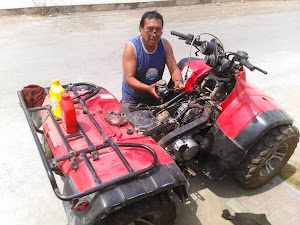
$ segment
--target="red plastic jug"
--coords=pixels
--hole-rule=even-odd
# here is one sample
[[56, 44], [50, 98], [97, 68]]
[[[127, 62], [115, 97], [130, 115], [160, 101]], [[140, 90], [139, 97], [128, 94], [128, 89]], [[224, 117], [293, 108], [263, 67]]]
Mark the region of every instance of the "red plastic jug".
[[74, 133], [78, 131], [75, 109], [73, 102], [70, 97], [69, 93], [64, 93], [62, 94], [62, 98], [60, 101], [61, 116], [63, 123], [63, 125], [67, 133], [70, 134]]

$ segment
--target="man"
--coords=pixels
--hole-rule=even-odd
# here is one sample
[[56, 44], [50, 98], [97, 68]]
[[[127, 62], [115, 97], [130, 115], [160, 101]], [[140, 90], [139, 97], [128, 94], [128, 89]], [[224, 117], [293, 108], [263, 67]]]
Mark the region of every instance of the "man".
[[161, 79], [164, 71], [165, 65], [166, 64], [169, 70], [172, 79], [174, 83], [174, 88], [178, 93], [182, 84], [182, 79], [181, 72], [174, 57], [172, 48], [170, 44], [166, 39], [162, 38], [163, 28], [164, 22], [162, 17], [157, 11], [149, 11], [144, 14], [141, 19], [139, 28], [141, 35], [131, 39], [126, 43], [123, 54], [122, 60], [123, 68], [122, 101], [123, 105], [130, 107], [138, 105], [139, 103], [149, 105], [156, 105], [161, 104], [162, 97], [158, 96], [155, 90], [156, 82]]

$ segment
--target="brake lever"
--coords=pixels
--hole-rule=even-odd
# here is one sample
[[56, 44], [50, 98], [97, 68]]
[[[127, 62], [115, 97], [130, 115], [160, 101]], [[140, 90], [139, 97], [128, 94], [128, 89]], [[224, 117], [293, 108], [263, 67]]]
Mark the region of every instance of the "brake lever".
[[233, 53], [239, 62], [246, 67], [251, 71], [257, 70], [262, 73], [267, 74], [267, 72], [253, 65], [249, 62], [247, 61], [249, 57], [248, 58], [248, 53], [247, 53], [243, 51], [238, 51], [237, 53]]

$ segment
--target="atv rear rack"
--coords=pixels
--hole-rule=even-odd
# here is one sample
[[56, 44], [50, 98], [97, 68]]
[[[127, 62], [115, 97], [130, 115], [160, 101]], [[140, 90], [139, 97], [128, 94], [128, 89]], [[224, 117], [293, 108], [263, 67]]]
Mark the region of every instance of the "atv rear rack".
[[[94, 146], [78, 122], [77, 123], [80, 132], [65, 136], [56, 122], [60, 119], [56, 120], [52, 114], [50, 105], [40, 106], [42, 107], [27, 108], [26, 104], [20, 91], [17, 92], [25, 115], [31, 131], [39, 151], [42, 161], [55, 195], [60, 199], [64, 201], [68, 201], [88, 195], [98, 191], [101, 191], [107, 188], [124, 182], [132, 178], [140, 175], [152, 170], [157, 165], [157, 156], [154, 150], [146, 145], [133, 143], [118, 143], [109, 138], [86, 107], [85, 101], [98, 93], [100, 89], [98, 86], [90, 83], [77, 83], [72, 85], [71, 89], [79, 100], [73, 100], [74, 104], [80, 103], [83, 107], [83, 111], [87, 114], [92, 122], [103, 137], [105, 141], [102, 145]], [[71, 163], [71, 167], [73, 170], [77, 169], [77, 164], [75, 160], [79, 155], [86, 165], [95, 181], [96, 185], [90, 189], [67, 196], [62, 194], [59, 189], [51, 167], [56, 166], [58, 162], [67, 160]], [[57, 130], [69, 154], [48, 160], [46, 156], [37, 133], [44, 133], [35, 127], [31, 118], [30, 112], [40, 111], [41, 110], [46, 110]], [[93, 160], [98, 160], [98, 155], [94, 152], [111, 146], [128, 170], [128, 173], [103, 183], [100, 179], [86, 154], [91, 154]], [[140, 170], [134, 171], [118, 147], [121, 146], [143, 148], [151, 153], [153, 157], [153, 161], [151, 165]], [[88, 145], [88, 148], [75, 152], [70, 146], [67, 140], [67, 139], [77, 136], [82, 136]], [[91, 87], [95, 90], [87, 92], [88, 95], [83, 98], [80, 98], [85, 95], [80, 95], [77, 93], [76, 86], [87, 86]], [[45, 92], [49, 93], [49, 88], [45, 88]], [[63, 88], [70, 88], [68, 85], [64, 85]]]

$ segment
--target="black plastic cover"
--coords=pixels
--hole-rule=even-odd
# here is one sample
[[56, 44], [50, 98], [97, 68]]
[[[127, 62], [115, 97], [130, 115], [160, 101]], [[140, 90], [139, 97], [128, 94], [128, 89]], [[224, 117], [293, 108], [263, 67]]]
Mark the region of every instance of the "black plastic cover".
[[281, 125], [288, 124], [292, 124], [293, 120], [285, 111], [279, 109], [277, 110], [272, 110], [260, 113], [259, 115], [252, 119], [252, 120], [234, 139], [230, 139], [226, 134], [224, 134], [217, 123], [214, 124], [207, 135], [209, 142], [207, 149], [209, 156], [205, 163], [204, 168], [204, 173], [208, 176], [214, 180], [218, 180], [222, 178], [226, 173], [228, 171], [232, 169], [241, 162], [241, 161], [246, 155], [249, 149], [265, 134], [270, 130], [275, 127]]
[[[129, 182], [110, 188], [109, 190], [105, 190], [86, 197], [90, 203], [87, 209], [80, 212], [73, 210], [70, 202], [64, 202], [64, 207], [69, 221], [69, 225], [88, 225], [93, 224], [101, 218], [125, 206], [149, 196], [152, 196], [164, 191], [173, 189], [177, 187], [181, 187], [186, 199], [187, 193], [188, 182], [178, 167], [174, 162], [169, 164], [165, 164], [159, 165], [149, 172], [139, 176]], [[64, 182], [64, 194], [73, 194], [76, 190], [72, 181], [69, 176], [66, 176]]]

